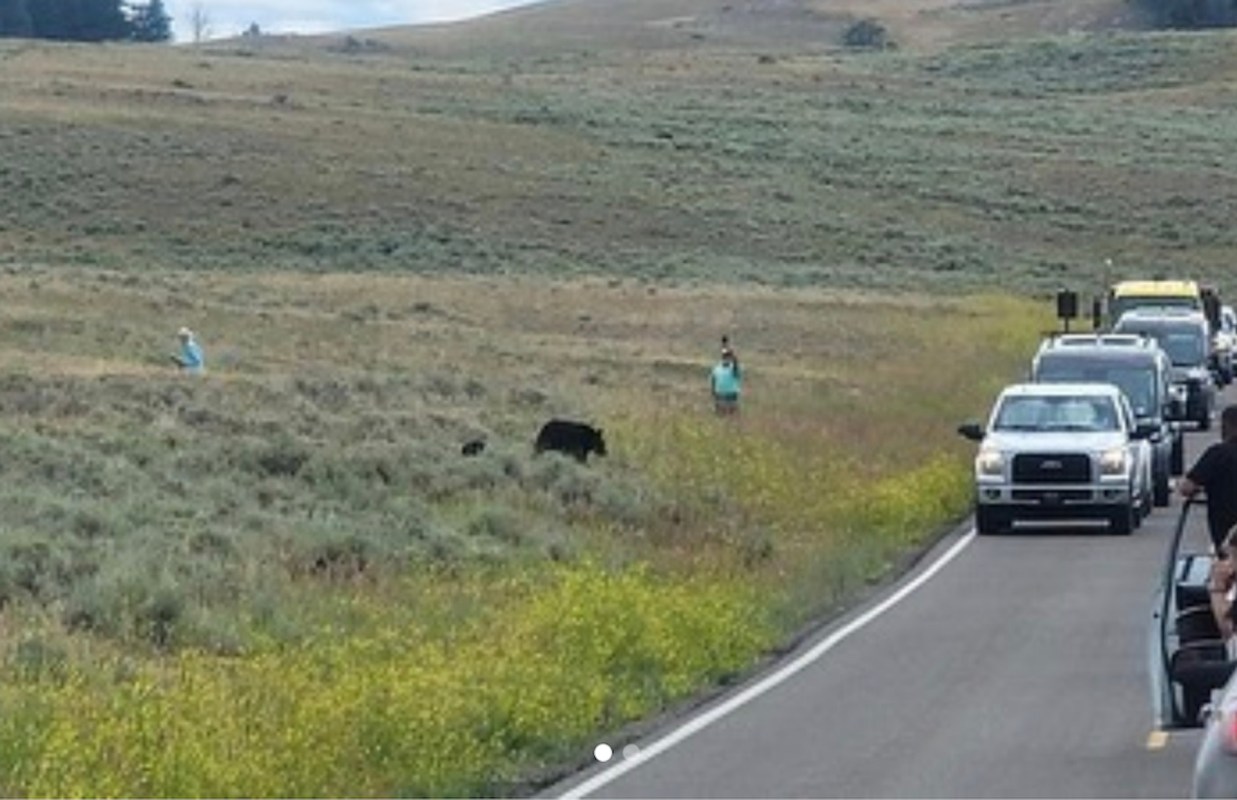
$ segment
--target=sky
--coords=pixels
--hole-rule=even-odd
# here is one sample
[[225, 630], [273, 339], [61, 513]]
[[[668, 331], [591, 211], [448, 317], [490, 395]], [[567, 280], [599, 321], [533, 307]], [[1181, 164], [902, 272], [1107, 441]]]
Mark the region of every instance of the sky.
[[235, 36], [255, 22], [264, 34], [308, 34], [364, 28], [456, 21], [530, 3], [535, 0], [164, 0], [165, 7], [173, 20], [173, 31], [177, 42], [192, 41], [191, 16], [196, 6], [201, 8], [209, 22], [209, 38]]

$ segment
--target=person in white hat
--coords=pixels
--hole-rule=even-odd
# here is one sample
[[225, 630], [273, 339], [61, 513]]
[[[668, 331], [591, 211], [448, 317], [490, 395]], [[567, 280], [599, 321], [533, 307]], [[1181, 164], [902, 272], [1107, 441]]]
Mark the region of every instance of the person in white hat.
[[180, 352], [171, 357], [183, 371], [198, 374], [203, 372], [205, 364], [203, 352], [192, 331], [186, 327], [182, 327], [177, 333], [180, 344]]

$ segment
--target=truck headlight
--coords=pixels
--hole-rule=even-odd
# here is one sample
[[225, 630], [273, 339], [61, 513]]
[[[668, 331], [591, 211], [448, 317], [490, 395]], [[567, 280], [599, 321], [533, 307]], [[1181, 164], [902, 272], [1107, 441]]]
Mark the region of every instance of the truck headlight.
[[981, 475], [992, 476], [999, 476], [1003, 474], [1005, 461], [1004, 455], [999, 450], [984, 449], [986, 450], [980, 450], [976, 458], [976, 466], [977, 472]]
[[1123, 448], [1115, 448], [1102, 453], [1099, 460], [1100, 470], [1101, 474], [1108, 475], [1118, 475], [1126, 473], [1129, 460], [1129, 453]]

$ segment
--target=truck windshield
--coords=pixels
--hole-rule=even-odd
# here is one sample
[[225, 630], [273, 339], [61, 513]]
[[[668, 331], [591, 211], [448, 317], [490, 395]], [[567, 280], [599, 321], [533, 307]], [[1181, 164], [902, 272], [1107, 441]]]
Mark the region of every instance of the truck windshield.
[[1109, 312], [1111, 320], [1119, 320], [1123, 314], [1135, 308], [1151, 307], [1162, 308], [1166, 307], [1177, 308], [1189, 308], [1197, 310], [1203, 309], [1199, 298], [1186, 295], [1168, 296], [1134, 295], [1128, 295], [1111, 298]]
[[1141, 333], [1153, 337], [1169, 357], [1174, 366], [1194, 366], [1202, 363], [1206, 359], [1205, 336], [1201, 327], [1189, 327], [1160, 325], [1145, 325], [1138, 323], [1119, 323], [1117, 330], [1123, 333]]
[[1102, 397], [1011, 396], [1004, 398], [991, 429], [997, 431], [1038, 431], [1095, 432], [1119, 430], [1116, 410], [1110, 398]]
[[1196, 333], [1166, 331], [1157, 337], [1161, 347], [1166, 351], [1175, 366], [1188, 366], [1200, 364], [1204, 359], [1203, 337]]
[[1155, 417], [1157, 410], [1156, 372], [1153, 366], [1144, 367], [1110, 364], [1089, 363], [1071, 360], [1043, 361], [1036, 375], [1036, 380], [1044, 382], [1098, 382], [1115, 384], [1124, 392], [1137, 417]]

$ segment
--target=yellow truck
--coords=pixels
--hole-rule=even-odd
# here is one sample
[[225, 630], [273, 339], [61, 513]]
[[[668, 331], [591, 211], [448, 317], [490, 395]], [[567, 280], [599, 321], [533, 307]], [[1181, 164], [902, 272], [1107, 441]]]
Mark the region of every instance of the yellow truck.
[[1132, 280], [1116, 283], [1111, 287], [1108, 297], [1108, 316], [1110, 326], [1115, 326], [1123, 314], [1134, 308], [1143, 307], [1165, 307], [1188, 308], [1203, 313], [1204, 309], [1203, 295], [1197, 282], [1190, 280]]
[[[1210, 342], [1210, 365], [1219, 386], [1226, 386], [1234, 380], [1234, 348], [1237, 344], [1224, 330], [1221, 317], [1221, 304], [1219, 296], [1214, 287], [1201, 287], [1195, 280], [1132, 280], [1116, 283], [1110, 288], [1108, 296], [1108, 327], [1115, 330], [1122, 316], [1133, 309], [1159, 308], [1188, 309], [1199, 313], [1207, 320]], [[1169, 313], [1183, 313], [1178, 310]]]

